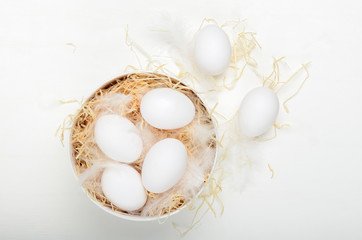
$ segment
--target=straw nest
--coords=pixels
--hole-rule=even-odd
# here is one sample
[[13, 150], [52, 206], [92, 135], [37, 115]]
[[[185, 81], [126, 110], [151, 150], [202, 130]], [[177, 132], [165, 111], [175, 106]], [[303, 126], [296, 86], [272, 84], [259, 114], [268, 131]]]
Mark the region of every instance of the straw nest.
[[[120, 214], [153, 217], [169, 214], [181, 208], [196, 198], [198, 194], [207, 182], [213, 167], [216, 155], [216, 136], [213, 121], [206, 107], [193, 90], [179, 81], [167, 76], [156, 73], [132, 73], [114, 79], [102, 86], [84, 103], [74, 118], [70, 139], [73, 163], [76, 174], [80, 178], [82, 186], [90, 198], [102, 205]], [[104, 167], [115, 162], [107, 157], [97, 146], [94, 139], [94, 123], [102, 114], [113, 113], [122, 115], [132, 121], [140, 131], [144, 142], [144, 148], [141, 157], [131, 165], [140, 173], [145, 155], [154, 143], [165, 138], [176, 138], [184, 144], [188, 153], [188, 166], [184, 177], [172, 189], [160, 194], [148, 193], [148, 200], [142, 209], [132, 212], [126, 212], [112, 204], [104, 195], [101, 188], [100, 181]], [[140, 102], [143, 95], [150, 90], [161, 87], [171, 88], [183, 93], [194, 103], [196, 111], [194, 120], [187, 126], [179, 129], [169, 130], [162, 130], [153, 127], [143, 120], [140, 111]]]

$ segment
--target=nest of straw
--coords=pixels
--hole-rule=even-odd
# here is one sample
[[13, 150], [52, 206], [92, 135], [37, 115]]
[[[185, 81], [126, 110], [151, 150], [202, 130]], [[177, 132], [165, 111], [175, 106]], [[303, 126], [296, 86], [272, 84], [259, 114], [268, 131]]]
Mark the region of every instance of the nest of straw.
[[[191, 88], [172, 78], [158, 73], [132, 73], [114, 79], [102, 86], [84, 103], [74, 118], [70, 139], [74, 168], [78, 177], [82, 178], [82, 174], [88, 176], [82, 180], [82, 186], [87, 193], [89, 197], [103, 206], [121, 214], [147, 216], [160, 216], [168, 214], [181, 208], [196, 197], [206, 183], [213, 167], [216, 155], [216, 137], [212, 119], [207, 109], [201, 100]], [[148, 200], [143, 208], [134, 212], [126, 212], [112, 204], [103, 194], [100, 183], [103, 169], [101, 168], [91, 174], [85, 174], [98, 164], [113, 162], [97, 147], [93, 135], [95, 122], [103, 113], [116, 113], [128, 118], [140, 129], [143, 139], [147, 138], [142, 155], [138, 160], [131, 164], [137, 171], [141, 173], [144, 157], [151, 146], [156, 142], [165, 138], [176, 138], [184, 144], [188, 153], [188, 168], [184, 176], [177, 185], [164, 193], [156, 194], [148, 192]], [[194, 120], [187, 126], [179, 129], [169, 130], [162, 130], [153, 127], [143, 120], [140, 111], [140, 102], [143, 95], [152, 89], [162, 87], [171, 88], [183, 93], [194, 103], [196, 111]], [[200, 181], [194, 187], [189, 187], [190, 181]], [[121, 96], [122, 101], [109, 101], [114, 100]]]

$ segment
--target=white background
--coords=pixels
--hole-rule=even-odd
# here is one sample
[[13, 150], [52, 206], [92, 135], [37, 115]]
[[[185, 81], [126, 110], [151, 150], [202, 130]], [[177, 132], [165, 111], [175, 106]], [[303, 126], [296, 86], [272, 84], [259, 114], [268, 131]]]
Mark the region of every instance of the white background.
[[[156, 222], [139, 223], [122, 220], [108, 214], [93, 205], [81, 191], [73, 176], [68, 160], [68, 153], [53, 134], [66, 115], [72, 113], [78, 106], [56, 104], [58, 99], [79, 99], [90, 94], [103, 83], [121, 74], [127, 64], [137, 65], [136, 60], [124, 43], [126, 24], [136, 40], [142, 37], [140, 30], [152, 21], [151, 13], [167, 13], [181, 17], [198, 26], [204, 17], [212, 17], [221, 22], [237, 18], [248, 18], [247, 25], [249, 29], [256, 32], [266, 57], [287, 56], [294, 65], [312, 60], [311, 77], [300, 93], [289, 105], [291, 111], [287, 118], [292, 124], [291, 128], [280, 131], [276, 140], [262, 144], [258, 147], [261, 169], [255, 169], [253, 181], [247, 182], [244, 190], [240, 194], [225, 189], [223, 196], [225, 211], [223, 216], [215, 218], [208, 214], [198, 226], [184, 237], [188, 239], [362, 239], [362, 211], [362, 105], [361, 83], [362, 27], [362, 2], [350, 0], [340, 1], [305, 0], [301, 1], [266, 0], [222, 1], [202, 0], [176, 1], [76, 1], [72, 0], [52, 1], [10, 1], [0, 0], [0, 225], [0, 239], [179, 239], [178, 233], [171, 227], [171, 222], [190, 218], [186, 213], [178, 214], [161, 226]], [[271, 180], [267, 167], [269, 162], [275, 171], [275, 177]], [[77, 47], [75, 54], [70, 46], [65, 43], [74, 43]], [[227, 102], [231, 105], [239, 103]]]

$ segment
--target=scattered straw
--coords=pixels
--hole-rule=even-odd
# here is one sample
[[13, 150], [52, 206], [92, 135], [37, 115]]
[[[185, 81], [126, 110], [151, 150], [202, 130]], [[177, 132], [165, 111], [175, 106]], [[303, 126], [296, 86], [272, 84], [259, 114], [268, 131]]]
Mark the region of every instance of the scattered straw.
[[198, 32], [200, 31], [205, 24], [205, 23], [209, 23], [211, 22], [217, 25], [218, 27], [219, 25], [216, 20], [217, 19], [211, 18], [204, 18], [201, 23], [199, 27]]
[[[243, 31], [237, 34], [237, 37], [232, 47], [232, 52], [231, 63], [230, 68], [234, 69], [234, 79], [228, 85], [226, 82], [226, 78], [223, 79], [223, 86], [227, 89], [232, 89], [235, 85], [238, 80], [242, 78], [247, 66], [257, 66], [257, 62], [255, 58], [251, 54], [253, 50], [257, 47], [261, 50], [261, 47], [255, 37], [255, 33], [245, 31], [245, 28], [243, 28]], [[243, 63], [241, 69], [239, 66], [242, 61]], [[235, 27], [241, 22], [237, 22], [234, 27]]]
[[[184, 236], [196, 226], [197, 226], [206, 214], [210, 212], [215, 216], [222, 215], [224, 211], [224, 206], [222, 201], [219, 195], [222, 190], [221, 183], [225, 177], [224, 172], [222, 168], [214, 169], [212, 176], [208, 177], [205, 183], [205, 188], [202, 193], [198, 197], [198, 205], [194, 202], [189, 204], [189, 211], [195, 211], [194, 215], [191, 222], [190, 226], [185, 229], [186, 230], [181, 230], [177, 225], [177, 224], [173, 222], [172, 225], [179, 233], [182, 236]], [[221, 207], [221, 209], [218, 213], [214, 207], [214, 206], [217, 201]]]
[[133, 71], [137, 71], [141, 70], [136, 67], [132, 65], [127, 65], [124, 70], [123, 72], [129, 72], [130, 70]]
[[274, 175], [274, 171], [271, 167], [269, 163], [268, 164], [268, 168], [271, 173], [271, 177], [269, 178], [273, 179]]
[[71, 130], [71, 126], [74, 119], [74, 115], [70, 114], [62, 121], [64, 122], [60, 125], [59, 126], [56, 131], [55, 136], [57, 136], [59, 135], [62, 146], [64, 146], [64, 135], [66, 130]]
[[[289, 111], [288, 106], [287, 108], [286, 103], [296, 96], [300, 91], [309, 77], [310, 77], [307, 67], [311, 62], [304, 64], [296, 71], [285, 81], [281, 81], [280, 76], [280, 65], [279, 67], [280, 62], [284, 61], [286, 57], [280, 57], [282, 58], [275, 59], [273, 63], [273, 69], [271, 73], [267, 76], [263, 78], [263, 86], [266, 86], [274, 90], [277, 95], [283, 88], [294, 80], [300, 73], [304, 71], [306, 75], [296, 91], [283, 102], [283, 106], [286, 112], [288, 113]], [[260, 75], [259, 73], [256, 74]]]
[[277, 136], [277, 129], [280, 129], [286, 127], [290, 127], [290, 124], [280, 124], [282, 125], [273, 124], [273, 136], [268, 138], [263, 138], [264, 135], [262, 135], [258, 137], [257, 137], [254, 139], [258, 142], [263, 142], [270, 141], [276, 138]]
[[263, 82], [263, 86], [266, 86], [267, 83], [269, 83], [269, 86], [267, 86], [271, 89], [275, 89], [281, 82], [280, 81], [280, 76], [279, 63], [286, 57], [282, 57], [278, 59], [274, 59], [273, 65], [273, 69], [271, 73], [266, 77], [264, 77]]
[[58, 100], [58, 102], [62, 104], [77, 103], [82, 104], [84, 99], [83, 98], [80, 100], [75, 100], [77, 99], [69, 100]]
[[73, 49], [72, 53], [73, 51], [73, 55], [75, 53], [77, 48], [75, 44], [71, 43], [66, 43], [66, 45], [71, 46]]
[[[298, 72], [302, 69], [306, 72], [306, 76], [303, 81], [299, 87], [296, 92], [289, 97], [283, 102], [283, 106], [286, 112], [289, 112], [289, 110], [287, 106], [286, 107], [286, 103], [296, 96], [300, 91], [309, 77], [310, 77], [309, 72], [307, 68], [307, 65], [311, 64], [309, 63], [305, 64], [303, 64], [300, 70], [296, 71]], [[290, 81], [295, 75], [293, 75], [286, 83]]]
[[290, 127], [290, 124], [283, 124], [281, 125], [273, 124], [274, 127], [278, 129], [280, 129], [284, 127]]

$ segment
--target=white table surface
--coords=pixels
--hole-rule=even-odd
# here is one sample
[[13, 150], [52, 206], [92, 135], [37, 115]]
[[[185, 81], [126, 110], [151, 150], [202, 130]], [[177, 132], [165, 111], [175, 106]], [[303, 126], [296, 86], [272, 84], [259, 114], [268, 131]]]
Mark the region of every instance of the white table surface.
[[[221, 22], [237, 18], [247, 18], [248, 29], [256, 32], [265, 58], [287, 56], [293, 67], [311, 60], [310, 72], [311, 76], [298, 96], [289, 103], [291, 112], [286, 118], [291, 124], [291, 128], [281, 130], [275, 140], [258, 145], [258, 158], [253, 159], [258, 167], [250, 171], [250, 178], [242, 192], [224, 191], [222, 197], [226, 212], [220, 217], [214, 218], [211, 214], [207, 215], [197, 227], [183, 238], [192, 239], [362, 239], [362, 105], [361, 83], [362, 29], [362, 2], [350, 0], [341, 1], [305, 0], [301, 1], [269, 0], [218, 1], [210, 0], [160, 1], [124, 1], [118, 0], [96, 1], [64, 0], [60, 1], [30, 0], [1, 1], [0, 6], [0, 180], [0, 239], [176, 239], [180, 238], [170, 223], [190, 218], [189, 213], [180, 213], [161, 225], [156, 222], [137, 223], [119, 219], [106, 213], [94, 206], [81, 191], [73, 176], [68, 160], [68, 153], [53, 134], [66, 115], [73, 112], [77, 108], [76, 104], [62, 105], [56, 103], [58, 99], [79, 99], [90, 94], [103, 83], [121, 74], [127, 64], [137, 65], [136, 59], [124, 43], [127, 23], [133, 38], [142, 42], [143, 31], [152, 21], [152, 14], [168, 13], [198, 26], [204, 17], [212, 17]], [[275, 171], [275, 177], [271, 179], [267, 166], [269, 162]], [[75, 54], [66, 43], [74, 43], [77, 47]], [[229, 100], [221, 104], [235, 106], [235, 101]], [[241, 96], [232, 91], [228, 93], [236, 99]]]

